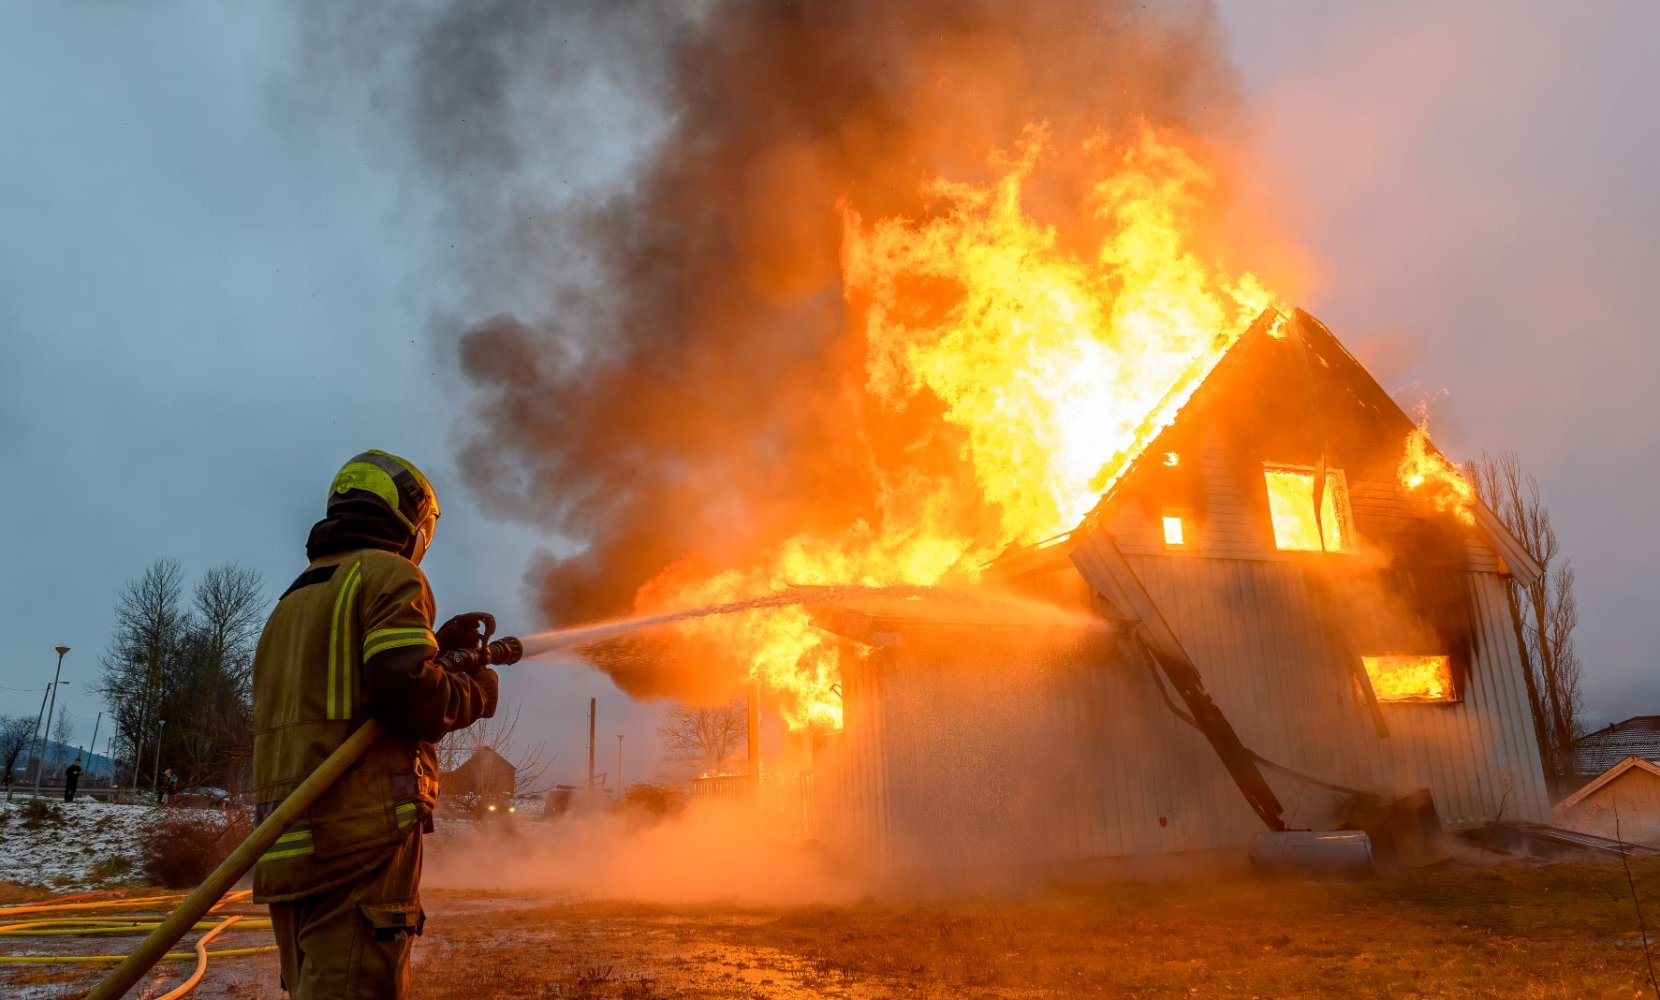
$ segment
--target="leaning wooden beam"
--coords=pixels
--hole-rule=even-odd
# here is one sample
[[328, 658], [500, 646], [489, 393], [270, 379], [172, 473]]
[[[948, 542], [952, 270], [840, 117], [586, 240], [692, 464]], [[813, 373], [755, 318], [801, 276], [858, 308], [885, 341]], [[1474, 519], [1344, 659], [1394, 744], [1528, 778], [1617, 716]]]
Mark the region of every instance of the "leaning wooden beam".
[[1083, 577], [1118, 610], [1136, 620], [1136, 630], [1183, 701], [1249, 804], [1271, 831], [1286, 830], [1282, 805], [1262, 775], [1251, 752], [1245, 748], [1231, 724], [1205, 691], [1201, 674], [1138, 577], [1106, 531], [1098, 527], [1085, 530], [1070, 558]]

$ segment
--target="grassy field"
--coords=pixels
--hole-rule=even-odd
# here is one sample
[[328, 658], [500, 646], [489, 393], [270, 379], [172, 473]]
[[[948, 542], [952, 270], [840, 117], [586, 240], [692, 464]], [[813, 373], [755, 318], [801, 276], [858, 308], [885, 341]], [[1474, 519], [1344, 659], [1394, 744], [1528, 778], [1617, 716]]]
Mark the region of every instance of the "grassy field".
[[[1332, 884], [1249, 880], [1059, 887], [1025, 900], [773, 909], [659, 907], [610, 903], [486, 907], [483, 900], [443, 900], [421, 952], [422, 996], [767, 997], [1377, 997], [1632, 998], [1647, 995], [1645, 954], [1626, 874], [1617, 864], [1536, 866], [1415, 872], [1364, 883]], [[1635, 867], [1638, 896], [1660, 917], [1660, 863]]]
[[[1374, 997], [1631, 998], [1652, 996], [1632, 893], [1618, 863], [1415, 871], [1361, 883], [1280, 882], [1249, 879], [1054, 887], [1026, 898], [901, 905], [886, 903], [775, 908], [665, 906], [442, 891], [430, 894], [428, 930], [415, 955], [417, 998], [550, 997], [939, 997]], [[273, 962], [264, 956], [218, 962], [196, 996], [277, 997]], [[1660, 917], [1660, 862], [1634, 865], [1637, 894], [1649, 916]], [[88, 982], [87, 973], [59, 979], [33, 973], [27, 981], [39, 995], [76, 995]]]

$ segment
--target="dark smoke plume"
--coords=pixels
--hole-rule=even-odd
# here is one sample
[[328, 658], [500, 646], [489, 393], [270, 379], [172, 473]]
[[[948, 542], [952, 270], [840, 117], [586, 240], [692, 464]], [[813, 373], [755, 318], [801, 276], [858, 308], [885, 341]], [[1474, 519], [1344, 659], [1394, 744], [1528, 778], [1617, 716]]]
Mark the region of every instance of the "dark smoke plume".
[[[1231, 110], [1234, 90], [1210, 5], [1074, 0], [719, 2], [702, 4], [459, 2], [413, 18], [318, 10], [307, 37], [347, 65], [375, 65], [376, 108], [388, 141], [410, 151], [419, 182], [438, 186], [449, 247], [439, 262], [463, 284], [456, 308], [475, 310], [458, 341], [460, 368], [476, 393], [460, 434], [460, 466], [493, 514], [543, 525], [574, 542], [575, 554], [540, 556], [528, 577], [552, 625], [627, 612], [640, 585], [677, 562], [688, 572], [743, 564], [781, 538], [872, 518], [872, 467], [913, 442], [870, 439], [860, 415], [860, 339], [845, 317], [838, 268], [842, 199], [867, 219], [927, 212], [920, 182], [933, 177], [985, 179], [991, 152], [1012, 147], [1028, 124], [1048, 121], [1057, 150], [1146, 121], [1204, 133]], [[1033, 210], [1069, 232], [1087, 179], [1057, 171], [1030, 192]]]

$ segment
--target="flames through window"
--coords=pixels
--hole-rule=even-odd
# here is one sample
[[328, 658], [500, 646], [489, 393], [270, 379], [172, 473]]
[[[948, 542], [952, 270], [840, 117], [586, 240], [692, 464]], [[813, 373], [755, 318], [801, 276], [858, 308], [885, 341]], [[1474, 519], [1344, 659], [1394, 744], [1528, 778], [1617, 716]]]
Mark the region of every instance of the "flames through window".
[[1342, 470], [1327, 468], [1319, 502], [1319, 518], [1316, 518], [1314, 469], [1307, 467], [1271, 465], [1265, 467], [1265, 480], [1276, 547], [1281, 550], [1298, 551], [1351, 551], [1353, 547], [1353, 529], [1346, 478]]
[[1162, 526], [1164, 541], [1167, 546], [1174, 547], [1181, 547], [1185, 545], [1185, 532], [1183, 519], [1178, 513], [1166, 512], [1162, 517]]
[[1387, 703], [1420, 702], [1453, 702], [1459, 700], [1453, 682], [1450, 657], [1443, 655], [1383, 655], [1361, 657], [1378, 702]]

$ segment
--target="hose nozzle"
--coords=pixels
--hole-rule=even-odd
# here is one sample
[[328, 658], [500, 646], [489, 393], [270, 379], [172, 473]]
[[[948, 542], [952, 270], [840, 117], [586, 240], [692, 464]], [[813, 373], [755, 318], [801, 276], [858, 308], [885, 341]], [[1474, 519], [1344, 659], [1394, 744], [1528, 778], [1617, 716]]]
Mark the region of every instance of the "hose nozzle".
[[489, 642], [486, 646], [484, 652], [484, 658], [491, 665], [509, 665], [519, 662], [522, 658], [524, 653], [523, 646], [519, 638], [510, 636]]
[[523, 657], [523, 645], [517, 637], [505, 637], [477, 647], [447, 650], [438, 654], [433, 661], [442, 669], [468, 674], [475, 674], [486, 666], [510, 665], [517, 662]]

